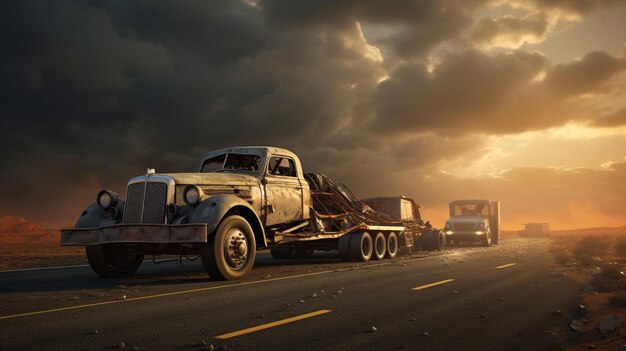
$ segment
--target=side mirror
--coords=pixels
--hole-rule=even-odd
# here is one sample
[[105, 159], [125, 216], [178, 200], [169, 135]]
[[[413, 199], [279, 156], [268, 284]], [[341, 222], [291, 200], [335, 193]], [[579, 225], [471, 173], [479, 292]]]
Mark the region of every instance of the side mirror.
[[261, 180], [261, 184], [264, 185], [266, 185], [268, 181], [267, 180], [266, 178], [262, 178]]

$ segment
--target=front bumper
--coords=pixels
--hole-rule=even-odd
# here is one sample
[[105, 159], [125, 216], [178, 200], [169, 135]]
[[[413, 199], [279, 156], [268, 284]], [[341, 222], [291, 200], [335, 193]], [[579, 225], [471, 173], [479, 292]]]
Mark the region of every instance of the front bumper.
[[485, 233], [484, 231], [464, 231], [450, 230], [444, 232], [446, 239], [457, 240], [471, 241], [474, 240], [480, 240], [484, 237]]
[[61, 246], [75, 246], [94, 245], [114, 243], [141, 243], [164, 244], [195, 243], [207, 243], [207, 224], [185, 224], [175, 225], [153, 224], [120, 224], [116, 225], [106, 226], [95, 228], [85, 228], [61, 229]]

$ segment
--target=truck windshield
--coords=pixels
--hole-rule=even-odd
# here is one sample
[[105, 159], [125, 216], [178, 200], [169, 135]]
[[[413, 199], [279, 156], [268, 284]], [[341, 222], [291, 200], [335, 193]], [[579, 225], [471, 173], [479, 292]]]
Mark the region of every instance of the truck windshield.
[[475, 204], [455, 204], [453, 210], [454, 216], [489, 216], [489, 206], [484, 203], [477, 203]]
[[236, 171], [255, 172], [259, 170], [260, 157], [256, 155], [244, 154], [229, 153], [213, 157], [205, 161], [200, 172], [206, 173], [210, 172], [231, 171]]

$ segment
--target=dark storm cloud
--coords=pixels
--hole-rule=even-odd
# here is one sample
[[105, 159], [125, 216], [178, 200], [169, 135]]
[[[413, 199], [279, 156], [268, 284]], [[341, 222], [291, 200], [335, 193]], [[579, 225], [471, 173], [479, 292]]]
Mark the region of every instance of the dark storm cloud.
[[626, 58], [622, 57], [613, 57], [604, 52], [595, 51], [587, 54], [579, 60], [569, 63], [557, 65], [552, 69], [546, 77], [546, 83], [549, 88], [564, 96], [577, 95], [587, 93], [600, 92], [609, 88], [604, 85], [609, 79], [626, 69]]
[[485, 132], [494, 134], [513, 133], [552, 127], [574, 120], [585, 121], [595, 118], [599, 112], [577, 101], [569, 100], [571, 96], [589, 92], [610, 93], [610, 79], [626, 69], [624, 58], [614, 57], [602, 52], [593, 52], [574, 62], [552, 66], [548, 58], [539, 53], [520, 51], [490, 55], [474, 50], [468, 50], [461, 52], [453, 52], [442, 56], [441, 61], [431, 72], [425, 64], [413, 63], [400, 65], [390, 73], [390, 78], [379, 85], [374, 98], [376, 113], [372, 128], [399, 132], [404, 131], [436, 130], [445, 133]]
[[393, 54], [403, 59], [411, 59], [420, 58], [442, 41], [456, 37], [464, 29], [472, 24], [471, 12], [486, 1], [468, 0], [464, 1], [432, 0], [419, 1], [407, 0], [394, 1], [393, 3], [375, 0], [352, 0], [334, 1], [330, 0], [318, 1], [284, 0], [271, 1], [263, 0], [260, 3], [270, 23], [275, 26], [293, 28], [313, 27], [317, 28], [327, 26], [340, 28], [355, 21], [381, 26], [384, 30], [385, 34], [377, 38], [374, 43], [384, 48], [389, 48]]

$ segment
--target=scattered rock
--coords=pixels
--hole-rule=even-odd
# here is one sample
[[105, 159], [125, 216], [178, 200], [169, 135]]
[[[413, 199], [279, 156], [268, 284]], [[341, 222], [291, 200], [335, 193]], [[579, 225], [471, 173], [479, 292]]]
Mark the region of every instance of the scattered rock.
[[127, 296], [125, 295], [121, 295], [119, 298], [119, 300], [126, 300], [127, 298]]
[[418, 319], [416, 317], [412, 316], [409, 318], [409, 321], [415, 321]]
[[598, 324], [597, 328], [600, 333], [604, 336], [608, 335], [614, 332], [623, 325], [623, 320], [619, 316], [615, 315], [608, 315], [604, 317]]
[[424, 331], [422, 335], [424, 336], [428, 336], [429, 334], [429, 332], [428, 331]]
[[256, 317], [260, 319], [265, 318], [265, 314], [261, 314]]
[[266, 275], [262, 278], [266, 279], [270, 279], [271, 277], [271, 275], [269, 274]]
[[501, 297], [500, 300], [501, 301], [506, 301], [506, 298], [505, 297]]
[[214, 351], [215, 349], [215, 347], [211, 344], [208, 345], [207, 344], [205, 349], [208, 351]]
[[373, 325], [370, 329], [370, 332], [374, 333], [372, 332], [376, 332], [379, 330], [374, 326]]
[[591, 344], [589, 345], [589, 349], [595, 349], [595, 345]]
[[92, 334], [96, 335], [99, 334], [99, 330], [97, 329], [94, 330], [90, 333]]
[[304, 303], [306, 301], [302, 300], [299, 300], [300, 303]]
[[487, 319], [487, 316], [484, 314], [480, 314], [479, 318], [485, 320]]
[[116, 348], [123, 349], [126, 347], [126, 343], [122, 340], [115, 344], [115, 346]]
[[584, 323], [583, 321], [579, 319], [576, 319], [571, 321], [569, 327], [574, 330], [580, 333], [582, 333], [585, 331], [584, 328]]
[[562, 311], [557, 309], [557, 310], [552, 311], [551, 315], [554, 316], [561, 316], [563, 315]]
[[320, 296], [315, 293], [315, 292], [310, 296], [313, 298], [319, 298]]
[[458, 294], [458, 291], [456, 290], [453, 291], [454, 294]]

